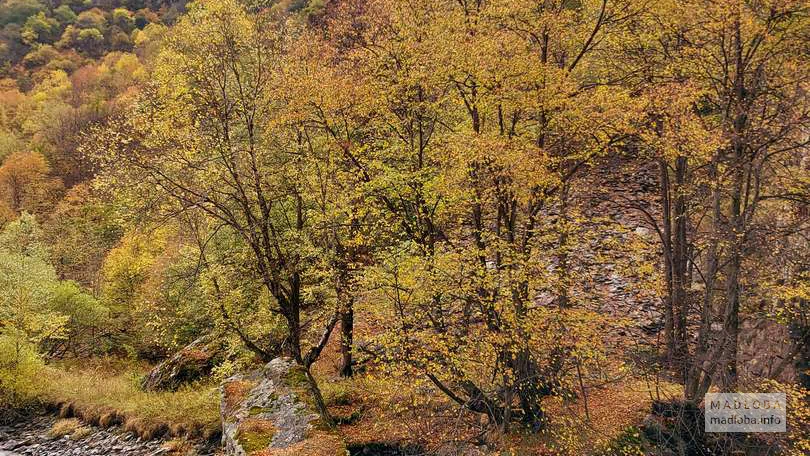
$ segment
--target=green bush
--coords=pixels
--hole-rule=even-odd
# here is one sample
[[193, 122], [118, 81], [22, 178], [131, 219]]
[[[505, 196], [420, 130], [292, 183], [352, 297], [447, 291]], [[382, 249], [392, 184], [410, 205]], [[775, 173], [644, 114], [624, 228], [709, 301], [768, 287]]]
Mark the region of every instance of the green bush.
[[2, 333], [0, 337], [0, 410], [19, 409], [27, 406], [33, 401], [38, 391], [39, 384], [37, 383], [44, 366], [42, 361], [33, 345], [27, 342], [21, 334], [12, 334]]

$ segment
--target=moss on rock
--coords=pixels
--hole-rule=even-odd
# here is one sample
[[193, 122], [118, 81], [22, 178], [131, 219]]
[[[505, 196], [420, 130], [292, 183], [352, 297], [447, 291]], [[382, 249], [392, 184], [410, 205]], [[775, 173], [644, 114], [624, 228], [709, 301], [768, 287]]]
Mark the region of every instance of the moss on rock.
[[[267, 413], [272, 412], [273, 408], [271, 407], [262, 407], [254, 406], [249, 409], [248, 414], [252, 417], [260, 415], [264, 413]], [[277, 396], [274, 393], [272, 399], [273, 401], [277, 400]]]
[[247, 419], [240, 424], [236, 434], [236, 439], [248, 455], [266, 449], [271, 443], [276, 431], [273, 425], [269, 421], [258, 419]]

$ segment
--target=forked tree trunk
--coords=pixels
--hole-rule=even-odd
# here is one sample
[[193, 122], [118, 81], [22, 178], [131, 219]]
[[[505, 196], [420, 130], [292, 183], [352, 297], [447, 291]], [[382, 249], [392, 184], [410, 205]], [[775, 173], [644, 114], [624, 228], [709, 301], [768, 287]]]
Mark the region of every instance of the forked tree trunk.
[[[715, 296], [715, 291], [718, 269], [718, 250], [721, 215], [720, 201], [721, 197], [719, 185], [714, 185], [712, 192], [712, 229], [713, 235], [710, 240], [706, 255], [706, 266], [704, 274], [705, 290], [702, 304], [700, 326], [694, 355], [691, 360], [684, 383], [684, 393], [686, 400], [695, 403], [700, 403], [707, 391], [711, 378], [707, 364], [718, 361], [709, 359], [710, 355], [709, 340], [712, 318], [712, 312]], [[712, 183], [717, 177], [716, 158], [712, 163], [710, 170], [710, 175]]]

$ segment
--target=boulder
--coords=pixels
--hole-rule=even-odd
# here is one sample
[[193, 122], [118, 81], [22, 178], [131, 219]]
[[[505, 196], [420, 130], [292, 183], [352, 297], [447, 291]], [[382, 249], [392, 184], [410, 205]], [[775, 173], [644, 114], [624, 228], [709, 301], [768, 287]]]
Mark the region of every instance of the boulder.
[[344, 442], [335, 432], [323, 426], [313, 404], [305, 371], [289, 358], [276, 358], [260, 369], [246, 374], [239, 374], [226, 379], [220, 387], [223, 448], [227, 456], [342, 456], [348, 454]]
[[166, 360], [157, 365], [142, 381], [142, 386], [146, 391], [175, 390], [182, 385], [209, 375], [214, 367], [222, 361], [225, 349], [221, 342], [211, 335], [205, 335], [197, 339]]

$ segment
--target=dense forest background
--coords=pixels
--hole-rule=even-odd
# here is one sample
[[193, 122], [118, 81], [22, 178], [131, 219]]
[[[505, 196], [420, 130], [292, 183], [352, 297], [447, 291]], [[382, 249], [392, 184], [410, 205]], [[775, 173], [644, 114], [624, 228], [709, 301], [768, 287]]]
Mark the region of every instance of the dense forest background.
[[[289, 1], [1, 0], [0, 13], [0, 411], [7, 422], [54, 403], [91, 425], [115, 424], [142, 435], [195, 443], [219, 435], [219, 382], [283, 355], [301, 367], [321, 422], [350, 442], [405, 442], [436, 454], [806, 454], [810, 449], [810, 242], [810, 5], [801, 0], [662, 0], [295, 0]], [[708, 435], [701, 432], [700, 403], [713, 391], [786, 391], [790, 405], [788, 433], [776, 435]], [[188, 356], [196, 360], [194, 372], [166, 387], [154, 365]]]

